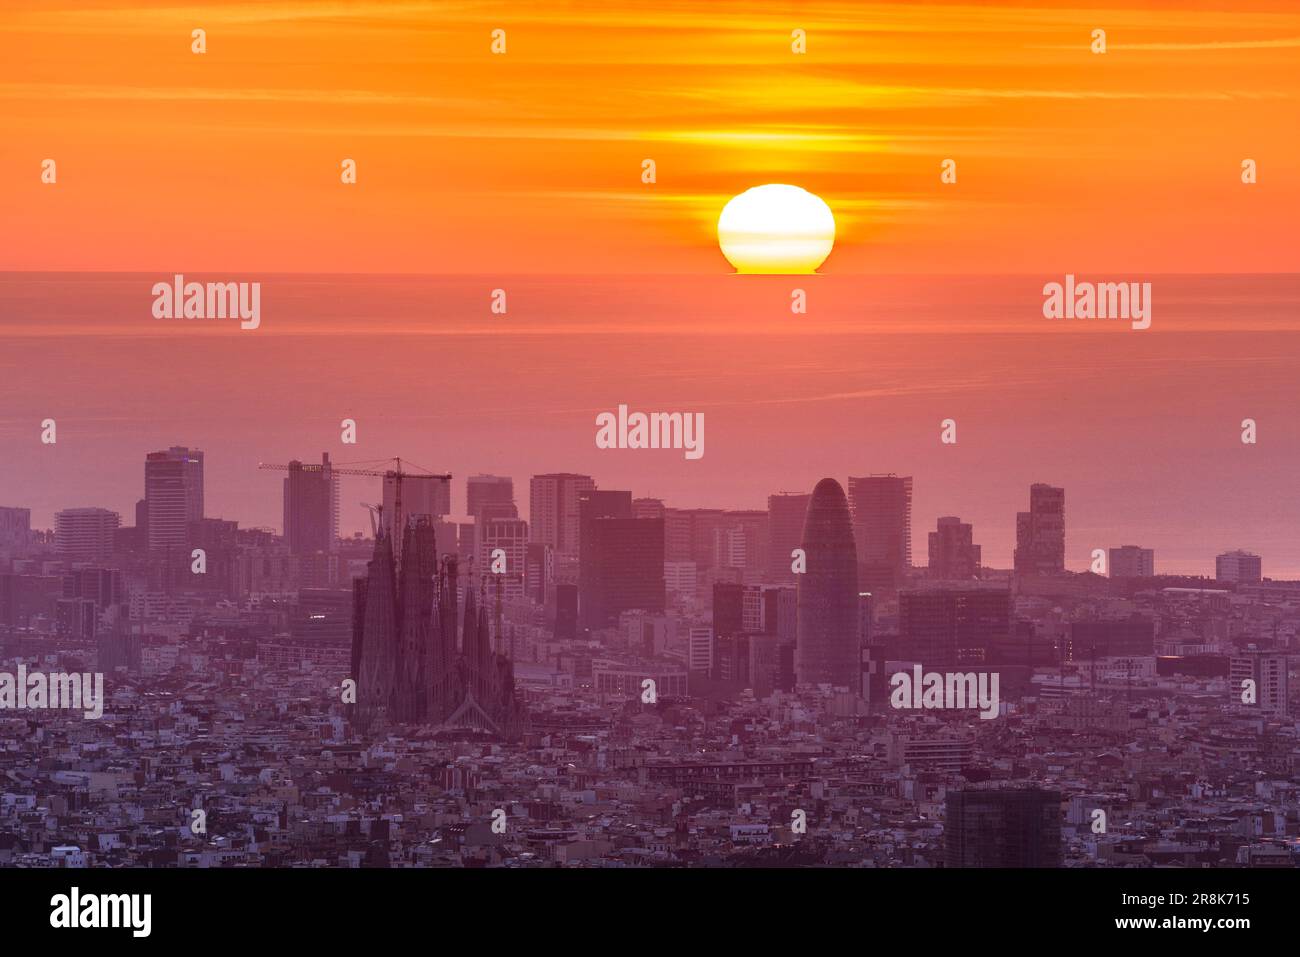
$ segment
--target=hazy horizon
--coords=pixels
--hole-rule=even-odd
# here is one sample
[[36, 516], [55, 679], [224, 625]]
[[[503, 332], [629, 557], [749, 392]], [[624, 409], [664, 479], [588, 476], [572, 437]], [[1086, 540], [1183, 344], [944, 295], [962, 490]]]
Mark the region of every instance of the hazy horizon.
[[[600, 485], [664, 499], [670, 507], [763, 507], [772, 491], [809, 491], [820, 477], [886, 472], [914, 475], [913, 561], [925, 564], [925, 536], [941, 514], [972, 522], [988, 566], [1010, 567], [1015, 517], [1036, 480], [1067, 488], [1067, 566], [1086, 569], [1093, 549], [1132, 543], [1156, 549], [1158, 570], [1211, 575], [1215, 553], [1242, 547], [1262, 553], [1266, 576], [1300, 578], [1300, 544], [1285, 532], [1300, 520], [1287, 478], [1300, 466], [1300, 434], [1288, 402], [1300, 346], [1300, 277], [1153, 277], [1154, 322], [1147, 331], [1108, 321], [1043, 320], [1040, 277], [864, 280], [859, 277], [703, 277], [662, 288], [650, 277], [594, 277], [576, 288], [561, 282], [508, 276], [509, 313], [491, 316], [488, 288], [476, 279], [294, 279], [263, 273], [262, 325], [245, 331], [235, 322], [153, 319], [149, 284], [169, 274], [85, 275], [53, 284], [0, 274], [0, 337], [3, 341], [0, 432], [10, 453], [0, 483], [0, 502], [32, 508], [35, 525], [49, 527], [58, 508], [94, 505], [115, 509], [131, 524], [146, 452], [176, 444], [202, 448], [207, 456], [207, 512], [249, 526], [281, 526], [281, 474], [256, 470], [258, 462], [316, 461], [325, 450], [338, 462], [400, 457], [454, 473], [454, 510], [463, 510], [463, 478], [477, 472], [512, 475], [526, 517], [528, 475], [551, 471], [589, 472]], [[638, 409], [706, 412], [706, 455], [689, 462], [679, 452], [598, 450], [594, 414], [621, 404]], [[373, 501], [373, 486], [354, 479], [342, 486], [341, 527], [346, 534], [369, 526], [361, 501]], [[807, 284], [809, 315], [790, 315], [789, 292]], [[39, 422], [49, 416], [59, 421], [58, 445], [39, 444]], [[1240, 443], [1240, 421], [1250, 416], [1260, 424], [1258, 445]], [[358, 445], [339, 444], [339, 421], [358, 419]], [[958, 421], [958, 444], [939, 444], [940, 421]]]

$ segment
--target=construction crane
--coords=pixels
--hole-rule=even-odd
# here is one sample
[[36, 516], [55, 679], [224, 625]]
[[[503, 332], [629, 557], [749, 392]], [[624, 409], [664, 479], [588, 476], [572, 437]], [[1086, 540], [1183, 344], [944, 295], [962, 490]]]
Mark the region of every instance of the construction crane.
[[377, 538], [379, 534], [379, 529], [382, 528], [382, 520], [383, 506], [369, 503], [362, 502], [361, 504], [369, 512], [372, 531], [372, 536]]
[[[394, 500], [392, 521], [393, 529], [399, 531], [402, 527], [402, 481], [406, 478], [436, 478], [448, 481], [452, 478], [451, 473], [436, 473], [416, 465], [422, 471], [416, 472], [404, 471], [401, 457], [395, 457], [390, 460], [386, 459], [352, 463], [340, 463], [345, 466], [370, 464], [370, 462], [392, 461], [396, 467], [382, 470], [370, 468], [336, 467], [332, 464], [292, 463], [287, 464], [259, 463], [258, 468], [263, 470], [317, 472], [327, 472], [333, 475], [352, 475], [381, 478], [394, 481]], [[397, 538], [400, 543], [400, 531]], [[382, 529], [382, 514], [380, 526]]]

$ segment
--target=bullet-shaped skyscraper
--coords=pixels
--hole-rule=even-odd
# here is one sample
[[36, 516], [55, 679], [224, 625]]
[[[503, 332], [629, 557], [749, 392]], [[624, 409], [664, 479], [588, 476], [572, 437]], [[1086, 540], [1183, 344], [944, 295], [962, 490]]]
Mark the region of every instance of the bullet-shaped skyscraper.
[[830, 683], [860, 693], [861, 674], [858, 607], [857, 555], [849, 507], [843, 488], [835, 479], [827, 478], [818, 483], [809, 502], [802, 542], [807, 569], [798, 576], [796, 670], [797, 681], [806, 684]]

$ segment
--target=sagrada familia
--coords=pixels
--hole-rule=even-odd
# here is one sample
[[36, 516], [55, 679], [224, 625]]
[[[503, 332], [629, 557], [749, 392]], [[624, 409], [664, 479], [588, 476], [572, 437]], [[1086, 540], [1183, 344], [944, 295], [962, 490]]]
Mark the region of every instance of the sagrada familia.
[[391, 725], [424, 725], [436, 736], [516, 740], [521, 736], [526, 715], [516, 694], [512, 661], [499, 649], [502, 641], [500, 594], [496, 594], [496, 648], [483, 593], [476, 604], [472, 582], [466, 584], [463, 615], [459, 609], [457, 559], [448, 555], [439, 567], [433, 526], [423, 517], [403, 529], [400, 556], [395, 556], [390, 535], [380, 527], [376, 533], [374, 554], [366, 577], [354, 580], [352, 671], [357, 681], [353, 723], [362, 733], [377, 732]]

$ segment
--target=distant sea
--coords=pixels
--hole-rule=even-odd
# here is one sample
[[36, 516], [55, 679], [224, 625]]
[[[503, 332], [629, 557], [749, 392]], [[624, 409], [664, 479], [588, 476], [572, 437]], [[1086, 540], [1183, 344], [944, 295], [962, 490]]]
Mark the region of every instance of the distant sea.
[[[1300, 578], [1300, 430], [1296, 410], [1300, 349], [1300, 276], [1079, 276], [1080, 280], [1152, 282], [1153, 327], [1135, 332], [1123, 321], [1042, 319], [1043, 284], [1065, 276], [469, 276], [444, 277], [185, 274], [192, 281], [261, 281], [261, 328], [242, 331], [234, 320], [154, 320], [150, 287], [174, 274], [0, 273], [0, 504], [32, 507], [34, 523], [48, 527], [59, 508], [93, 505], [115, 508], [129, 525], [142, 490], [144, 454], [175, 444], [206, 451], [206, 512], [252, 525], [280, 527], [282, 476], [256, 464], [330, 456], [337, 462], [401, 457], [455, 474], [453, 508], [463, 510], [463, 476], [479, 472], [510, 475], [526, 518], [529, 475], [551, 471], [584, 471], [603, 486], [661, 498], [669, 505], [761, 508], [773, 491], [808, 491], [819, 478], [890, 472], [914, 476], [913, 562], [926, 564], [926, 534], [944, 514], [972, 522], [987, 565], [1010, 565], [1016, 511], [1027, 509], [1028, 485], [1039, 480], [1066, 487], [1068, 566], [1086, 569], [1093, 549], [1132, 543], [1156, 549], [1158, 571], [1211, 575], [1216, 552], [1242, 547], [1262, 554], [1266, 576]], [[703, 411], [706, 455], [690, 462], [678, 451], [601, 451], [594, 446], [595, 414], [623, 403], [645, 411]], [[343, 528], [367, 528], [362, 502], [375, 500], [365, 478], [343, 487]], [[357, 420], [358, 445], [341, 445], [339, 422]], [[957, 445], [940, 445], [941, 421], [957, 420]], [[58, 421], [57, 445], [40, 444], [40, 422]], [[1244, 418], [1256, 419], [1258, 444], [1239, 441]], [[795, 288], [806, 292], [807, 315], [789, 310]], [[495, 289], [505, 290], [507, 314], [489, 311]]]

